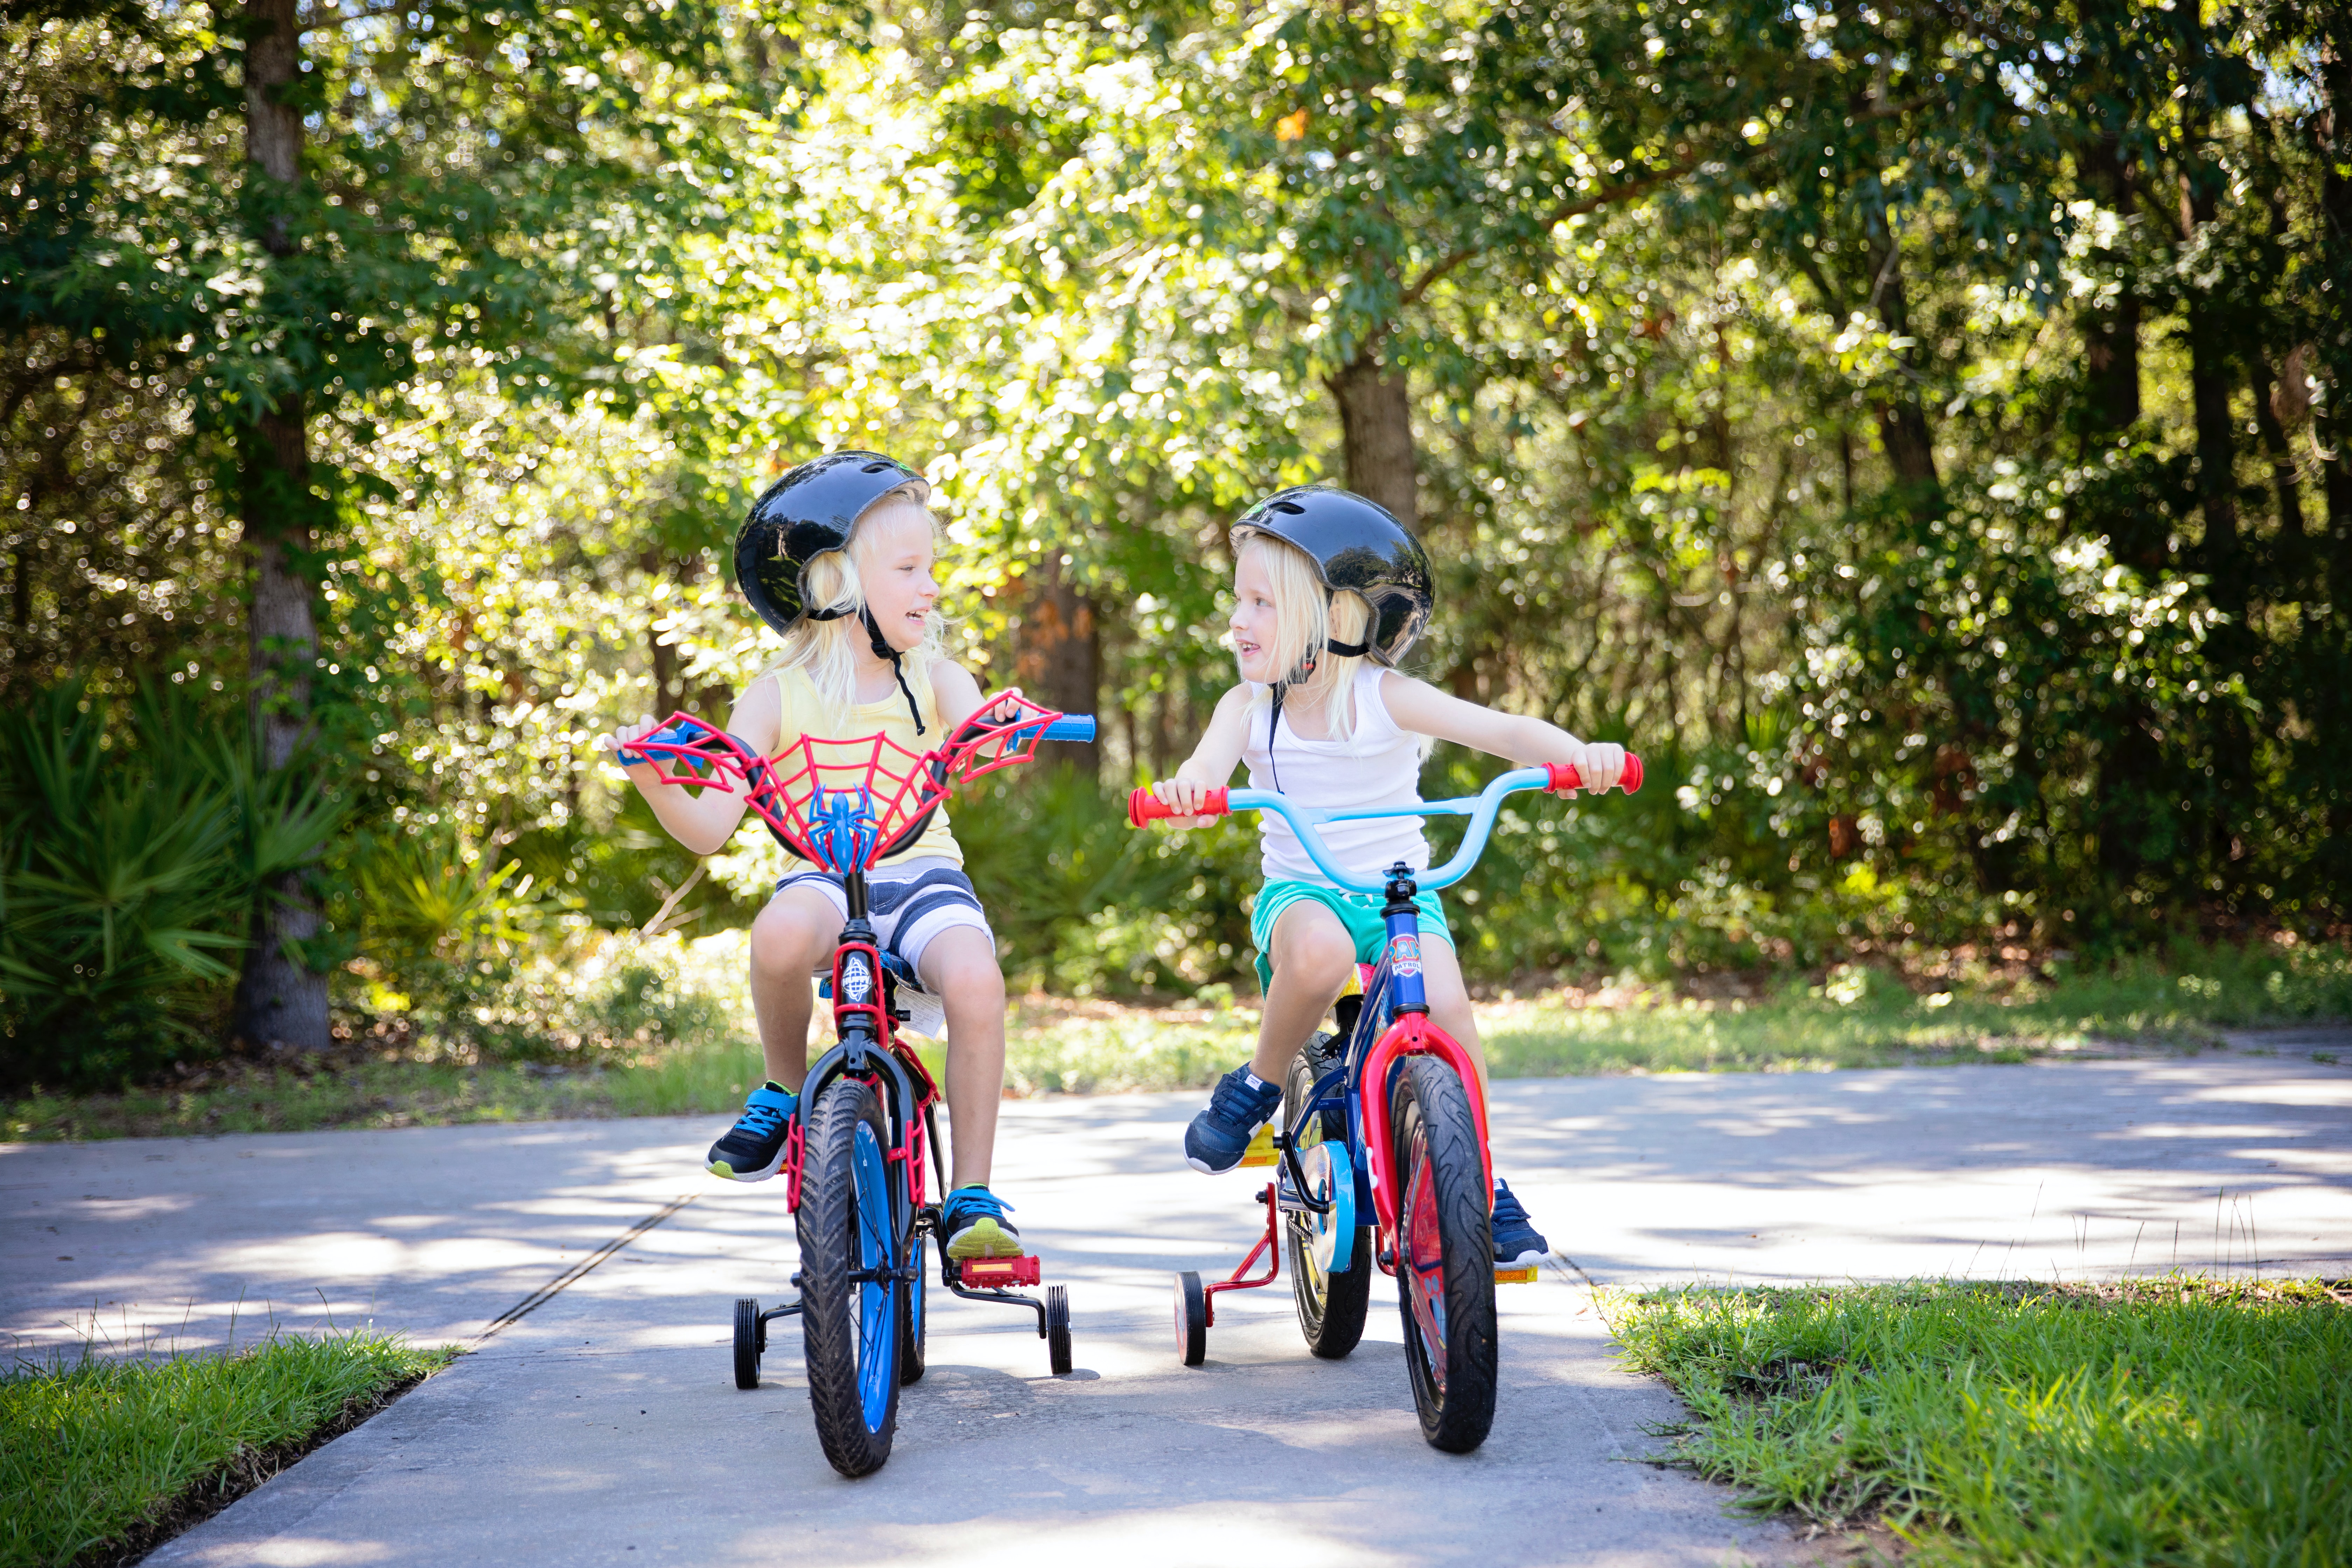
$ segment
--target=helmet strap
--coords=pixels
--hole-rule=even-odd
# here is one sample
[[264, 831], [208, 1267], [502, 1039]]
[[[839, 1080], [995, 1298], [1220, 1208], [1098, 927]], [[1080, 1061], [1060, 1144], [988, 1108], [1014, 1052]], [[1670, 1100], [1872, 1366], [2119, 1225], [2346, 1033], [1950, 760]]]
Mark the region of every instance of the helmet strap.
[[859, 615], [869, 635], [871, 650], [877, 658], [888, 659], [898, 686], [907, 701], [919, 737], [925, 733], [925, 728], [914, 696], [905, 676], [901, 654], [886, 640], [869, 606], [860, 606]]
[[1366, 656], [1371, 650], [1369, 642], [1354, 643], [1343, 643], [1334, 640], [1327, 640], [1325, 646], [1327, 650], [1340, 657], [1358, 658]]
[[1269, 770], [1273, 777], [1275, 788], [1278, 793], [1281, 787], [1275, 751], [1276, 732], [1287, 688], [1290, 683], [1286, 681], [1277, 681], [1272, 686], [1269, 705], [1268, 741], [1267, 744]]

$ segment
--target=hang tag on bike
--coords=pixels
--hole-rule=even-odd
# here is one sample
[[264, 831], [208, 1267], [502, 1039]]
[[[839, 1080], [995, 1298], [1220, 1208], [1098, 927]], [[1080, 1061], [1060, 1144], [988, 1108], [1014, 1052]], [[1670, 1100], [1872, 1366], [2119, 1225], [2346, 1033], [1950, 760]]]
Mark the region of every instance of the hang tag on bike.
[[1419, 935], [1402, 934], [1391, 938], [1389, 944], [1389, 953], [1392, 973], [1405, 977], [1418, 975], [1422, 970], [1422, 952]]
[[863, 955], [854, 953], [845, 961], [842, 971], [844, 997], [849, 1004], [863, 1005], [870, 999], [873, 987], [871, 972]]

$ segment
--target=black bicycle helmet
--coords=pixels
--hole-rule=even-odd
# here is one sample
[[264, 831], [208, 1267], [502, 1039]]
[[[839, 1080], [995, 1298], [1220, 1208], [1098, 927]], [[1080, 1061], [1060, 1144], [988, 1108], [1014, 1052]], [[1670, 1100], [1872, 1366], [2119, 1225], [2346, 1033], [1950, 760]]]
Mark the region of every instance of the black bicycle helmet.
[[[849, 612], [807, 605], [805, 581], [806, 567], [818, 556], [845, 548], [856, 519], [883, 496], [909, 485], [919, 487], [918, 501], [929, 500], [929, 482], [914, 470], [880, 453], [850, 450], [826, 455], [793, 468], [758, 498], [739, 531], [733, 552], [737, 584], [759, 616], [778, 633], [788, 633], [801, 618], [825, 622]], [[884, 637], [869, 608], [860, 612], [874, 654], [889, 662], [920, 736], [925, 730], [918, 705], [904, 676], [901, 656]]]
[[1312, 563], [1328, 591], [1349, 590], [1363, 597], [1372, 611], [1363, 644], [1328, 643], [1328, 650], [1348, 657], [1368, 657], [1394, 668], [1425, 629], [1433, 607], [1433, 573], [1425, 551], [1388, 510], [1353, 492], [1325, 486], [1304, 486], [1284, 489], [1255, 505], [1234, 522], [1234, 531], [1246, 528], [1273, 536], [1300, 550]]
[[810, 563], [822, 554], [845, 548], [856, 518], [885, 494], [910, 484], [922, 488], [919, 500], [928, 499], [929, 485], [918, 472], [883, 455], [866, 451], [845, 451], [827, 455], [795, 467], [759, 497], [739, 531], [733, 552], [737, 584], [762, 620], [782, 634], [802, 618], [831, 619], [842, 613], [810, 608], [805, 602], [805, 572]]

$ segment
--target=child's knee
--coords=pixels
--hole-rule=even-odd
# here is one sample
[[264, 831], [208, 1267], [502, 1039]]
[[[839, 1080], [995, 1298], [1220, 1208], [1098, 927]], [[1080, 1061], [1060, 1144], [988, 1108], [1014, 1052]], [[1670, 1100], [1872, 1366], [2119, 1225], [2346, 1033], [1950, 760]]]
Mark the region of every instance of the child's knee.
[[751, 955], [754, 969], [770, 973], [808, 973], [835, 942], [839, 921], [827, 908], [821, 921], [816, 912], [794, 901], [777, 900], [765, 906], [755, 918], [751, 931]]
[[957, 928], [934, 939], [919, 967], [928, 984], [946, 997], [982, 1006], [1003, 1006], [1005, 996], [1005, 983], [990, 939], [976, 931], [970, 931], [971, 941], [956, 940], [967, 928]]
[[1309, 926], [1291, 935], [1278, 949], [1275, 967], [1277, 977], [1288, 970], [1297, 984], [1319, 986], [1341, 984], [1356, 959], [1353, 942], [1337, 922]]

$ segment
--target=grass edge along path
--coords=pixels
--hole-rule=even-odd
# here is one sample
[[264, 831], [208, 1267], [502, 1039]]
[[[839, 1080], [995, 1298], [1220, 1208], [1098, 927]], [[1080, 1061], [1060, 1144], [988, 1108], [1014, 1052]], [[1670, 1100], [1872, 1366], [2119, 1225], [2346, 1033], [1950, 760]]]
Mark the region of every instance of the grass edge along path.
[[396, 1337], [363, 1331], [312, 1339], [281, 1334], [238, 1353], [25, 1364], [0, 1374], [0, 1568], [105, 1568], [129, 1563], [226, 1508], [311, 1451], [362, 1423], [456, 1357], [455, 1348], [415, 1348]]
[[1664, 1458], [1746, 1490], [1742, 1506], [1759, 1512], [1791, 1510], [1821, 1531], [1883, 1521], [1918, 1563], [2340, 1564], [2352, 1555], [2352, 1290], [2314, 1283], [2173, 1278], [2094, 1284], [1934, 1282], [1795, 1289], [1686, 1289], [1602, 1295], [1601, 1309], [1627, 1362], [1671, 1384], [1692, 1411]]
[[[1794, 1071], [2004, 1062], [2147, 1049], [2193, 1050], [2216, 1042], [2220, 1029], [2352, 1019], [2352, 946], [2189, 945], [2105, 965], [1999, 973], [1943, 961], [1920, 973], [1843, 963], [1817, 979], [1786, 973], [1744, 995], [1698, 996], [1623, 976], [1589, 990], [1563, 986], [1479, 1003], [1481, 1028], [1496, 1079], [1689, 1071]], [[718, 937], [694, 944], [692, 962], [667, 979], [710, 991], [709, 1023], [687, 1038], [630, 1053], [550, 1052], [541, 1060], [401, 1060], [371, 1055], [205, 1068], [185, 1081], [107, 1094], [34, 1094], [0, 1101], [0, 1142], [213, 1134], [732, 1112], [761, 1070], [733, 948]], [[1258, 1015], [1214, 985], [1188, 1005], [1155, 1007], [1030, 996], [1016, 1002], [1008, 1033], [1007, 1092], [1016, 1096], [1204, 1089], [1249, 1053]], [[928, 1042], [922, 1048], [937, 1077], [944, 1051]]]

